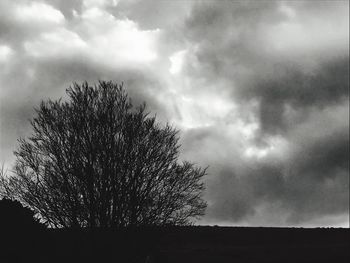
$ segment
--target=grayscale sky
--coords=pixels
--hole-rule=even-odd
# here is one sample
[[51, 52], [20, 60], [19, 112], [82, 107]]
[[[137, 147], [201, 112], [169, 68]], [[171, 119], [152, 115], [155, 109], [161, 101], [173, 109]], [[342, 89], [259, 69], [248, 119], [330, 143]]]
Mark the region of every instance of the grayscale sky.
[[135, 103], [146, 101], [151, 111], [157, 114], [160, 121], [168, 121], [181, 130], [181, 158], [209, 167], [206, 182], [205, 198], [208, 202], [207, 215], [198, 223], [205, 224], [260, 226], [349, 226], [349, 1], [219, 1], [77, 0], [0, 0], [0, 160], [9, 168], [14, 160], [12, 152], [16, 147], [16, 138], [30, 134], [29, 119], [34, 115], [33, 109], [42, 99], [62, 97], [72, 82], [107, 80], [123, 81]]

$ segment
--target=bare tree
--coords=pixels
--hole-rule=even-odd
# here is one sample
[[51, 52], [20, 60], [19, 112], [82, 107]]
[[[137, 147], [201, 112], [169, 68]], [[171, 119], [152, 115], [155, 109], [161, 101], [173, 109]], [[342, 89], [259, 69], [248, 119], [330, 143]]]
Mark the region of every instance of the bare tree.
[[169, 125], [157, 124], [156, 119], [145, 111], [145, 104], [134, 107], [123, 86], [109, 82], [100, 82], [97, 86], [92, 87], [85, 83], [81, 85], [75, 84], [67, 90], [68, 100], [48, 101], [42, 102], [31, 122], [33, 133], [28, 139], [19, 139], [19, 147], [15, 154], [17, 158], [13, 171], [14, 175], [2, 180], [3, 191], [8, 197], [18, 200], [32, 208], [46, 223], [54, 227], [109, 227], [174, 224], [190, 224], [194, 218], [203, 215], [206, 205], [201, 196], [204, 188], [201, 178], [205, 175], [205, 170], [195, 166], [191, 163], [178, 161], [179, 154], [178, 131]]

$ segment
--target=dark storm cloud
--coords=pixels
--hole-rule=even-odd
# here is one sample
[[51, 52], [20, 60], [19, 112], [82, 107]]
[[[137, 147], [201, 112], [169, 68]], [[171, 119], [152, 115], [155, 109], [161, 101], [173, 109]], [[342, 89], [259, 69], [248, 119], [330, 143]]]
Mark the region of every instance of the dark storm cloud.
[[[340, 213], [349, 213], [349, 124], [336, 127], [330, 132], [322, 132], [316, 131], [317, 127], [313, 126], [313, 134], [297, 135], [295, 139], [290, 138], [291, 143], [294, 151], [290, 158], [284, 163], [285, 185], [285, 191], [279, 196], [285, 207], [289, 208], [290, 214], [287, 219], [292, 223], [299, 223], [305, 220], [309, 220], [315, 217]], [[325, 124], [322, 129], [327, 130], [327, 125]], [[329, 119], [328, 126], [332, 123]]]
[[[218, 79], [224, 79], [228, 81], [227, 88], [231, 88], [234, 96], [239, 96], [239, 99], [259, 99], [264, 104], [276, 104], [276, 111], [280, 111], [279, 106], [287, 103], [297, 107], [316, 105], [327, 105], [328, 101], [337, 102], [337, 100], [348, 96], [349, 78], [348, 80], [349, 62], [347, 45], [348, 41], [337, 43], [338, 39], [334, 39], [334, 48], [324, 52], [316, 53], [312, 50], [308, 50], [308, 43], [305, 44], [304, 50], [297, 51], [298, 47], [292, 47], [287, 51], [292, 54], [279, 54], [280, 50], [274, 50], [273, 39], [266, 39], [266, 35], [273, 37], [279, 37], [267, 34], [280, 24], [288, 23], [290, 19], [282, 7], [281, 1], [256, 2], [230, 1], [222, 1], [219, 5], [212, 2], [201, 4], [194, 8], [192, 15], [188, 20], [184, 34], [197, 45], [195, 51], [195, 58], [200, 63], [194, 69], [189, 61], [188, 74], [204, 76], [209, 80], [214, 82]], [[296, 12], [306, 12], [305, 9], [324, 10], [325, 6], [331, 8], [329, 12], [324, 14], [326, 22], [332, 23], [331, 19], [339, 8], [339, 4], [331, 5], [325, 1], [313, 3], [298, 4]], [[325, 45], [325, 41], [316, 44], [320, 46]], [[343, 21], [336, 21], [334, 26]], [[341, 56], [337, 53], [343, 49]], [[276, 38], [275, 42], [281, 40]]]
[[[216, 132], [217, 128], [193, 129], [184, 134], [185, 152], [200, 162], [203, 160], [210, 165], [210, 177], [207, 181], [207, 197], [209, 201], [208, 220], [231, 222], [264, 222], [268, 224], [270, 218], [274, 224], [301, 224], [331, 215], [348, 215], [349, 211], [349, 77], [348, 24], [347, 2], [300, 2], [296, 3], [275, 1], [261, 2], [223, 2], [219, 4], [212, 2], [205, 2], [197, 5], [193, 10], [184, 30], [185, 37], [195, 45], [185, 67], [186, 73], [194, 78], [205, 78], [208, 87], [219, 80], [224, 83], [223, 88], [230, 91], [233, 101], [242, 112], [247, 110], [246, 104], [252, 103], [257, 105], [249, 110], [259, 125], [252, 143], [256, 146], [269, 149], [269, 142], [275, 138], [282, 140], [287, 145], [279, 157], [268, 154], [260, 158], [244, 158], [244, 149], [239, 142], [243, 138], [236, 134], [228, 135], [224, 132]], [[281, 218], [272, 218], [271, 214], [278, 214]], [[315, 38], [308, 40], [307, 35], [311, 35]], [[196, 153], [187, 149], [196, 148]], [[217, 148], [222, 149], [218, 155]], [[290, 42], [282, 38], [290, 38]], [[237, 150], [229, 149], [234, 146]]]
[[288, 123], [288, 113], [286, 110], [286, 106], [293, 108], [300, 114], [305, 114], [305, 111], [313, 107], [322, 108], [336, 105], [343, 102], [349, 98], [349, 58], [348, 57], [324, 63], [311, 72], [306, 73], [295, 67], [290, 67], [287, 65], [280, 65], [280, 68], [275, 67], [274, 76], [268, 76], [266, 80], [264, 76], [260, 76], [250, 85], [241, 89], [239, 92], [243, 99], [255, 99], [260, 102], [259, 111], [259, 117], [262, 130], [270, 133], [281, 132], [293, 125], [298, 124], [293, 122]]
[[346, 129], [341, 129], [334, 132], [327, 136], [314, 140], [310, 140], [306, 146], [302, 148], [301, 152], [295, 154], [295, 156], [291, 162], [291, 167], [294, 174], [304, 174], [318, 181], [322, 181], [334, 178], [336, 179], [339, 174], [345, 175], [349, 170], [349, 135]]
[[[230, 138], [226, 135], [209, 128], [193, 130], [184, 135], [183, 145], [185, 145], [185, 151], [194, 150], [187, 154], [197, 160], [210, 165], [209, 174], [206, 180], [207, 189], [206, 196], [209, 202], [206, 220], [210, 222], [236, 222], [246, 224], [256, 217], [258, 223], [265, 225], [297, 225], [309, 222], [324, 216], [348, 214], [349, 210], [349, 135], [345, 128], [338, 128], [327, 133], [317, 131], [318, 125], [311, 123], [304, 131], [310, 130], [314, 132], [301, 138], [297, 131], [290, 135], [291, 151], [285, 158], [277, 159], [263, 158], [259, 160], [247, 159], [241, 156], [239, 145], [234, 143], [234, 138]], [[280, 216], [272, 219], [272, 214]]]

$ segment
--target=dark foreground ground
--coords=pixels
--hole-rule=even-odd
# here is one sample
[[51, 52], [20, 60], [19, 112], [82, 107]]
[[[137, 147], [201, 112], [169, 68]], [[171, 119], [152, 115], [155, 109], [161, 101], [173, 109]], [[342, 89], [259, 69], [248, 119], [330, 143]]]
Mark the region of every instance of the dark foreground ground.
[[319, 229], [283, 228], [247, 228], [194, 226], [196, 227], [187, 227], [147, 228], [137, 229], [109, 230], [100, 229], [95, 231], [81, 230], [47, 230], [35, 231], [4, 229], [0, 233], [0, 262], [6, 263], [13, 262], [95, 262], [160, 263], [178, 263], [235, 262], [240, 263], [291, 262], [295, 263], [300, 262], [350, 262], [350, 229], [339, 229], [325, 228]]

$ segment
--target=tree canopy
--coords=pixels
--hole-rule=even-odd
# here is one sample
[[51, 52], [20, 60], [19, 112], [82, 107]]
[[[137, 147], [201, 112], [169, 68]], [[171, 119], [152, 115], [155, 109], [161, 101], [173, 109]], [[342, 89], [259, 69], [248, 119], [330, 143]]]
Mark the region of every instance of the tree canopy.
[[15, 151], [16, 161], [13, 171], [14, 175], [1, 178], [2, 195], [15, 199], [32, 208], [42, 220], [53, 227], [113, 227], [174, 224], [178, 225], [189, 224], [194, 219], [204, 214], [206, 204], [202, 197], [204, 186], [202, 180], [206, 170], [196, 166], [189, 162], [179, 162], [179, 138], [178, 131], [170, 125], [157, 123], [155, 117], [146, 112], [146, 104], [134, 106], [122, 84], [101, 81], [93, 87], [86, 83], [73, 85], [67, 89], [68, 100], [42, 101], [31, 123], [33, 131], [30, 137], [19, 139], [19, 148]]

